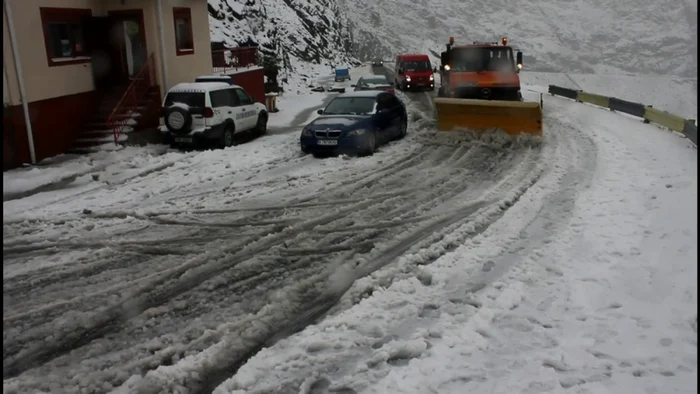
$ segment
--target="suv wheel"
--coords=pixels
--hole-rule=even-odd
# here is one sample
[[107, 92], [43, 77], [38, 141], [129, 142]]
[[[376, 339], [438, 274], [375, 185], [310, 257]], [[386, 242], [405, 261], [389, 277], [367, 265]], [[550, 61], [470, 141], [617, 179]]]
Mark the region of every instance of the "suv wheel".
[[222, 148], [230, 147], [234, 145], [234, 136], [233, 127], [229, 125], [225, 126], [224, 132], [221, 138], [221, 142], [220, 144]]
[[165, 110], [164, 118], [164, 122], [166, 126], [171, 132], [176, 133], [181, 133], [190, 130], [192, 124], [193, 118], [189, 111], [181, 107], [176, 106], [172, 106]]
[[266, 134], [267, 132], [267, 126], [268, 118], [266, 113], [265, 112], [261, 112], [258, 117], [254, 132], [257, 136], [261, 136]]

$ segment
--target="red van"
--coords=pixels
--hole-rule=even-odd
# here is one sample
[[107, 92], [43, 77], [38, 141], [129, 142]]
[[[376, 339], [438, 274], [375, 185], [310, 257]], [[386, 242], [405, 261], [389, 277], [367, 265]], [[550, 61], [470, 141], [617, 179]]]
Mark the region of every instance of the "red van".
[[437, 72], [437, 69], [432, 67], [429, 56], [424, 54], [403, 54], [396, 57], [395, 71], [396, 70], [394, 83], [397, 88], [401, 90], [428, 90], [433, 91], [435, 86], [434, 77], [434, 72]]

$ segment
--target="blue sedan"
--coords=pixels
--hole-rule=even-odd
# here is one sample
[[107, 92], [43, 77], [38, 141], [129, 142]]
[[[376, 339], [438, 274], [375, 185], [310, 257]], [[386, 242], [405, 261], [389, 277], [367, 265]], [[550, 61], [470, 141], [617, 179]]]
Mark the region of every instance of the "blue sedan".
[[317, 111], [321, 116], [305, 126], [301, 134], [300, 141], [302, 152], [316, 155], [336, 153], [353, 153], [363, 155], [372, 155], [378, 147], [390, 141], [403, 138], [407, 132], [407, 113], [404, 103], [394, 94], [382, 91], [357, 91], [339, 95], [331, 101], [325, 109]]

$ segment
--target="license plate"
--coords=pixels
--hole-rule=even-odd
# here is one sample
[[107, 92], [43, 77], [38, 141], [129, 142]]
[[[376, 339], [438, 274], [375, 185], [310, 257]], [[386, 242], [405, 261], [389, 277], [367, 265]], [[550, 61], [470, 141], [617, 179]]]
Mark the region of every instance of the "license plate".
[[179, 137], [181, 138], [174, 138], [174, 141], [177, 142], [184, 143], [188, 143], [192, 142], [192, 138], [185, 138]]
[[424, 86], [427, 84], [423, 83], [418, 83], [415, 85], [420, 86]]
[[338, 144], [338, 141], [336, 140], [318, 140], [317, 144], [323, 146], [334, 146]]

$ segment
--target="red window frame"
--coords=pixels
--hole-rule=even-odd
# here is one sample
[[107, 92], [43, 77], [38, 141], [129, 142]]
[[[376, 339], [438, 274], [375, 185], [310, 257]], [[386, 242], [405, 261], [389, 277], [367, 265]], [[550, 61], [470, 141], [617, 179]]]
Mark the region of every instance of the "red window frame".
[[[83, 20], [92, 16], [92, 10], [79, 8], [64, 8], [40, 7], [40, 13], [47, 59], [49, 67], [70, 65], [87, 63], [91, 62], [90, 54], [85, 46], [85, 33], [83, 30]], [[54, 56], [52, 46], [51, 34], [49, 27], [50, 24], [66, 24], [78, 29], [82, 35], [80, 43], [76, 42], [76, 30], [69, 30], [69, 36], [72, 53], [72, 56]]]
[[[173, 7], [173, 18], [175, 39], [176, 53], [177, 56], [187, 55], [191, 55], [195, 54], [193, 30], [192, 26], [191, 9], [184, 7]], [[178, 20], [184, 20], [186, 23], [189, 39], [184, 46], [180, 46], [180, 41], [178, 35]]]

